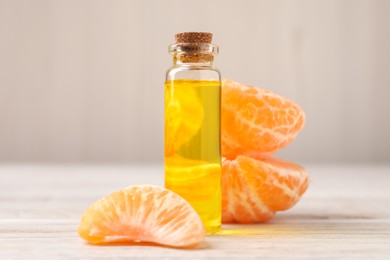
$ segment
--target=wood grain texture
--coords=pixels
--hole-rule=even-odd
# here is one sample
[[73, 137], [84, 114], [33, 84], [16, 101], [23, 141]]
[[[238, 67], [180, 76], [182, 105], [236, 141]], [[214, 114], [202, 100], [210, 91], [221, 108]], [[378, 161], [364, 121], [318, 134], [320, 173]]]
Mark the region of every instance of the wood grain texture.
[[161, 165], [151, 166], [38, 166], [9, 166], [0, 166], [0, 259], [62, 259], [153, 258], [179, 259], [188, 258], [243, 258], [247, 259], [266, 258], [284, 259], [291, 258], [312, 258], [316, 257], [345, 259], [368, 258], [390, 258], [390, 191], [388, 187], [390, 180], [390, 166], [312, 166], [308, 168], [312, 175], [312, 183], [304, 197], [292, 210], [278, 214], [270, 223], [254, 225], [225, 225], [221, 234], [207, 237], [198, 249], [181, 250], [155, 246], [92, 246], [85, 243], [79, 238], [76, 232], [79, 218], [89, 204], [113, 190], [137, 183], [163, 184], [163, 170]]

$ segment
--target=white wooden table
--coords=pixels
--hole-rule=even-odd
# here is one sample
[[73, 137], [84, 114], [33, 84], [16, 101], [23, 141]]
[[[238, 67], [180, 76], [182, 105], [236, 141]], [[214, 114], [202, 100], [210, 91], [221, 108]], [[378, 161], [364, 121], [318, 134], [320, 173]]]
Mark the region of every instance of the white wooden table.
[[80, 216], [88, 205], [114, 190], [136, 183], [163, 184], [163, 169], [161, 165], [149, 166], [83, 166], [1, 165], [0, 170], [0, 259], [57, 259], [62, 258], [83, 259], [132, 258], [211, 258], [243, 258], [247, 259], [266, 258], [284, 259], [289, 258], [337, 258], [344, 259], [369, 258], [390, 259], [390, 166], [344, 166], [330, 165], [326, 166], [314, 165], [307, 167], [312, 177], [311, 186], [303, 198], [292, 210], [278, 214], [270, 223], [254, 225], [224, 225], [222, 234], [207, 237], [199, 249], [183, 250], [154, 246], [94, 246], [84, 243], [78, 236], [76, 231]]

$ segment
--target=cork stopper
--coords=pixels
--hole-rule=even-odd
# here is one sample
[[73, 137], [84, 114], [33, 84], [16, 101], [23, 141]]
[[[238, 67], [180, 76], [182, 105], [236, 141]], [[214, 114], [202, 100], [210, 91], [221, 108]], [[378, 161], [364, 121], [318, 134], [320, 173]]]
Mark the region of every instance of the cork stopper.
[[206, 46], [211, 45], [212, 41], [213, 34], [208, 32], [183, 32], [175, 35], [175, 39], [176, 43], [182, 45], [181, 50], [186, 52], [174, 57], [174, 61], [179, 60], [184, 63], [199, 62], [213, 62], [213, 54], [209, 52], [205, 51]]
[[184, 33], [179, 33], [175, 35], [176, 44], [177, 43], [207, 43], [211, 44], [212, 40], [213, 34], [208, 32], [182, 32]]

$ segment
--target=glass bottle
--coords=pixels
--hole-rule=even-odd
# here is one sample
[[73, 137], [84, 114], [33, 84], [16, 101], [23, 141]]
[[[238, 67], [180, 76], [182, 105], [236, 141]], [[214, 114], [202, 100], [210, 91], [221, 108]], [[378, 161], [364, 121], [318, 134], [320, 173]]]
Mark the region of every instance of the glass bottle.
[[167, 71], [165, 87], [165, 150], [164, 155], [165, 177], [165, 187], [180, 195], [190, 203], [200, 216], [208, 233], [214, 233], [219, 231], [221, 226], [221, 165], [220, 142], [220, 113], [221, 91], [221, 76], [219, 70], [213, 66], [214, 57], [218, 52], [218, 46], [211, 44], [212, 34], [208, 33], [188, 32], [175, 35], [176, 43], [169, 46], [169, 51], [173, 56], [173, 66]]

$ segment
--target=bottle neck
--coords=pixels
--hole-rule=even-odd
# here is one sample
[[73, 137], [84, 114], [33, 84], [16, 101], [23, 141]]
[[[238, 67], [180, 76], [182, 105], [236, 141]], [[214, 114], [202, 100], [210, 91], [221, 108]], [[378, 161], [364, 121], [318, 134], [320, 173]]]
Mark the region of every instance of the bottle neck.
[[187, 65], [206, 66], [212, 66], [214, 62], [214, 56], [213, 54], [205, 53], [177, 53], [173, 55], [173, 61], [174, 65]]
[[188, 65], [195, 66], [212, 66], [214, 61], [214, 57], [218, 52], [219, 49], [217, 45], [206, 43], [177, 43], [169, 46], [169, 51], [173, 56], [173, 62], [175, 66], [184, 66]]

